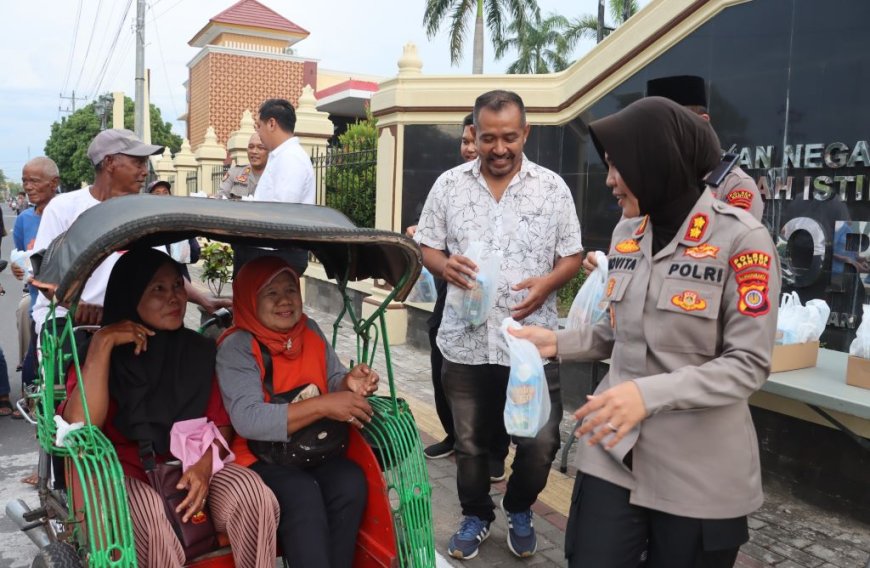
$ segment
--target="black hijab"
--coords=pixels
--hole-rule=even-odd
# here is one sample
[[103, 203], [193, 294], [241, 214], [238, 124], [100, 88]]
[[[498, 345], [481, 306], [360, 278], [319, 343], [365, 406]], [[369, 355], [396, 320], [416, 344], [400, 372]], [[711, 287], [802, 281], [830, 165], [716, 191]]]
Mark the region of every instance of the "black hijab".
[[[174, 422], [204, 416], [212, 388], [215, 359], [215, 347], [214, 342], [183, 327], [168, 331], [153, 330], [157, 333], [147, 339], [147, 350], [135, 356], [133, 344], [118, 346], [112, 351], [109, 373], [109, 394], [118, 406], [114, 424], [123, 435], [131, 440], [151, 440], [156, 454], [166, 454], [169, 450], [169, 432]], [[108, 282], [104, 304], [102, 326], [126, 320], [143, 323], [136, 308], [150, 281], [163, 265], [170, 264], [180, 273], [180, 266], [166, 254], [150, 248], [129, 250], [122, 255], [114, 267]]]
[[708, 122], [680, 105], [662, 97], [647, 97], [633, 103], [621, 111], [593, 122], [589, 127], [594, 144], [603, 162], [606, 153], [639, 203], [640, 214], [648, 214], [653, 231], [653, 249], [654, 254], [673, 240], [704, 189], [702, 178], [719, 163], [721, 152], [718, 138]]

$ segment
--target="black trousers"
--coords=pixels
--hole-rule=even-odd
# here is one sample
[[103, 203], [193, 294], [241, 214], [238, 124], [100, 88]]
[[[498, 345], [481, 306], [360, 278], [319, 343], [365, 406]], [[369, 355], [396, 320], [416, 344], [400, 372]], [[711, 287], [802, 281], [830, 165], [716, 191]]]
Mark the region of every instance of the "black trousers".
[[[442, 378], [445, 392], [453, 412], [456, 439], [457, 487], [463, 516], [473, 515], [488, 521], [495, 520], [494, 504], [490, 496], [489, 463], [493, 434], [498, 427], [504, 428], [503, 414], [510, 367], [498, 365], [464, 365], [445, 360]], [[550, 467], [560, 446], [559, 429], [562, 412], [558, 365], [545, 365], [552, 411], [548, 421], [535, 438], [514, 437], [516, 452], [504, 499], [504, 506], [510, 513], [528, 510], [546, 485]]]
[[[571, 568], [683, 568], [730, 568], [734, 566], [740, 545], [748, 540], [747, 517], [733, 519], [707, 520], [682, 517], [631, 505], [628, 490], [593, 476], [577, 473], [565, 537], [565, 552]], [[641, 556], [645, 549], [648, 553], [646, 564], [641, 564]]]
[[273, 492], [279, 502], [281, 514], [278, 529], [278, 539], [285, 557], [292, 568], [348, 568], [352, 566], [357, 534], [367, 500], [367, 488], [364, 475], [360, 467], [346, 458], [335, 458], [320, 466], [306, 470], [290, 466], [271, 465], [258, 461], [250, 466]]

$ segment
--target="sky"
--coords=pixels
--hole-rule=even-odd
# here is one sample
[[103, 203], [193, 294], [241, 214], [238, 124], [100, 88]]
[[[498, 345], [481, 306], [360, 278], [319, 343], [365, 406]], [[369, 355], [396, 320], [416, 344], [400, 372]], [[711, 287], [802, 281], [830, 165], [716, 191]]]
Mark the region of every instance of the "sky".
[[[132, 98], [134, 91], [135, 53], [134, 29], [136, 0], [27, 0], [4, 3], [4, 31], [0, 38], [0, 165], [9, 180], [20, 181], [21, 169], [28, 159], [42, 154], [52, 126], [72, 106], [71, 94], [75, 90], [77, 109], [104, 93], [122, 90]], [[471, 69], [471, 25], [462, 62], [456, 68], [450, 65], [446, 29], [429, 41], [422, 27], [425, 0], [320, 0], [316, 2], [292, 0], [260, 0], [264, 4], [310, 32], [309, 37], [295, 44], [296, 55], [317, 60], [320, 68], [387, 77], [395, 76], [404, 43], [415, 42], [423, 64], [423, 74], [469, 74]], [[185, 123], [174, 120], [186, 111], [184, 82], [188, 77], [187, 63], [200, 51], [186, 44], [211, 18], [233, 4], [235, 0], [147, 0], [145, 64], [151, 71], [151, 102], [159, 107], [165, 120], [172, 121], [173, 131], [185, 137]], [[537, 0], [543, 14], [554, 12], [570, 18], [597, 12], [597, 0]], [[502, 73], [514, 58], [512, 53], [495, 62], [491, 43], [485, 44], [484, 73]], [[592, 48], [594, 41], [585, 41], [574, 50], [578, 57]]]

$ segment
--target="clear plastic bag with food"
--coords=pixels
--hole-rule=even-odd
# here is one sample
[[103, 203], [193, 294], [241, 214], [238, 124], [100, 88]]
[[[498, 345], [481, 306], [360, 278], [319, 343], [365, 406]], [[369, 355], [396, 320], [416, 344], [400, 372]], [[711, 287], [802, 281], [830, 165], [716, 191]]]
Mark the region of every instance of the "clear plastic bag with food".
[[507, 332], [509, 328], [520, 329], [521, 325], [511, 318], [505, 318], [502, 323], [501, 330], [506, 341], [510, 358], [510, 370], [503, 417], [507, 433], [513, 436], [526, 437], [534, 437], [548, 421], [551, 408], [548, 386], [544, 370], [544, 366], [537, 347], [528, 340], [517, 338]]
[[500, 278], [502, 255], [498, 253], [487, 253], [484, 244], [480, 241], [472, 241], [463, 255], [476, 264], [478, 271], [472, 282], [472, 288], [463, 290], [457, 308], [460, 319], [478, 327], [486, 322], [490, 311], [495, 303], [498, 284]]
[[606, 255], [600, 251], [596, 251], [595, 256], [597, 268], [589, 274], [573, 301], [567, 317], [566, 329], [577, 329], [594, 324], [603, 319], [607, 312], [609, 300], [605, 293], [606, 284], [608, 273], [608, 261]]
[[430, 302], [435, 302], [437, 298], [437, 293], [433, 275], [423, 266], [420, 276], [411, 291], [407, 299], [409, 301], [423, 303]]
[[862, 320], [856, 332], [856, 336], [850, 345], [849, 354], [856, 357], [870, 359], [870, 320], [870, 305], [865, 304], [862, 306], [863, 310]]

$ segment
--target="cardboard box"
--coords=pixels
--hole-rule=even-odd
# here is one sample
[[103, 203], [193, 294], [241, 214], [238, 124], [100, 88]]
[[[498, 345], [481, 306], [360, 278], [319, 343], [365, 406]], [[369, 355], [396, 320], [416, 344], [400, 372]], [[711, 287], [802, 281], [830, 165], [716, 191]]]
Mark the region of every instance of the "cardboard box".
[[866, 389], [870, 389], [870, 360], [852, 356], [849, 355], [847, 365], [846, 384]]
[[798, 344], [780, 345], [775, 345], [773, 350], [771, 368], [771, 373], [788, 371], [805, 368], [814, 367], [817, 365], [818, 354], [820, 345], [818, 341]]

